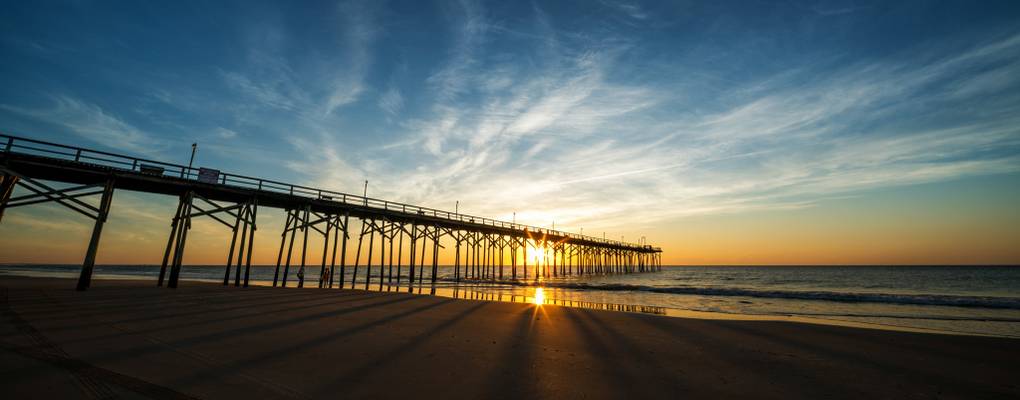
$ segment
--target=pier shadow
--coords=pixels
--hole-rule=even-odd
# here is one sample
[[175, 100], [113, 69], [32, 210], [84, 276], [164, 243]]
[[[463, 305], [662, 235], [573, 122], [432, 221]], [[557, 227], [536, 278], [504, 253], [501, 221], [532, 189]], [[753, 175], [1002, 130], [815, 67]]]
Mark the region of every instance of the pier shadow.
[[[672, 398], [678, 398], [684, 393], [690, 393], [690, 388], [684, 387], [678, 377], [682, 372], [671, 367], [662, 361], [660, 357], [654, 355], [656, 349], [639, 341], [643, 338], [629, 336], [620, 332], [619, 327], [605, 321], [605, 314], [592, 312], [577, 312], [573, 310], [563, 310], [567, 318], [580, 323], [593, 339], [602, 337], [615, 355], [613, 359], [628, 364], [629, 384], [631, 394], [641, 393], [641, 397], [657, 397], [662, 396], [661, 388], [669, 388]], [[613, 370], [619, 371], [619, 362]]]
[[493, 350], [498, 354], [495, 358], [496, 362], [489, 366], [490, 370], [482, 382], [484, 394], [480, 394], [477, 398], [496, 399], [530, 399], [550, 397], [541, 390], [540, 374], [535, 363], [534, 350], [540, 345], [535, 334], [535, 321], [540, 315], [540, 307], [526, 307], [512, 317], [514, 321], [510, 328], [503, 337], [497, 338], [496, 342], [501, 343], [501, 347]]
[[[488, 305], [484, 303], [476, 303], [449, 318], [437, 321], [434, 325], [403, 344], [376, 355], [372, 359], [361, 364], [348, 371], [343, 372], [337, 379], [315, 390], [310, 397], [317, 398], [325, 397], [339, 392], [343, 389], [348, 389], [347, 394], [353, 397], [358, 397], [360, 392], [357, 387], [350, 389], [353, 384], [362, 380], [376, 370], [384, 369], [391, 365], [403, 360], [416, 349], [427, 346], [430, 341], [445, 331], [452, 329], [462, 320]], [[378, 390], [373, 390], [374, 393], [361, 393], [359, 396], [370, 397], [374, 394], [378, 394]], [[448, 304], [447, 300], [442, 304]]]
[[[836, 388], [841, 385], [846, 392], [845, 380], [840, 377], [852, 374], [856, 376], [862, 391], [870, 387], [897, 387], [903, 389], [899, 396], [904, 397], [923, 393], [935, 397], [950, 395], [974, 398], [992, 398], [1004, 396], [1017, 390], [999, 386], [1002, 391], [993, 390], [998, 385], [990, 385], [986, 382], [967, 380], [968, 376], [992, 377], [999, 374], [998, 379], [987, 379], [993, 382], [1009, 382], [1009, 374], [1004, 371], [1010, 366], [1015, 366], [1015, 356], [1020, 348], [1013, 346], [1012, 352], [1001, 343], [982, 357], [972, 358], [965, 364], [957, 356], [947, 356], [940, 348], [951, 347], [933, 335], [902, 332], [881, 332], [883, 337], [900, 336], [899, 340], [874, 341], [874, 332], [850, 328], [815, 325], [799, 326], [793, 323], [776, 321], [763, 321], [752, 324], [720, 323], [721, 328], [741, 334], [796, 357], [816, 357], [826, 360], [831, 360], [837, 371], [808, 368], [800, 372], [810, 377], [815, 386]], [[943, 374], [945, 364], [961, 371], [978, 366], [985, 371], [977, 373]], [[936, 344], [905, 352], [914, 339]], [[991, 361], [995, 354], [1014, 354], [1007, 360], [1001, 359], [998, 367]], [[951, 337], [959, 341], [979, 342], [989, 338]], [[785, 332], [790, 328], [798, 330], [794, 336]], [[969, 345], [965, 348], [973, 350], [974, 346]]]
[[[17, 299], [22, 310], [32, 312], [34, 316], [42, 318], [53, 316], [61, 316], [67, 313], [68, 307], [51, 307], [46, 304], [55, 301], [61, 301], [73, 308], [76, 317], [83, 318], [108, 314], [112, 308], [120, 312], [149, 309], [170, 302], [192, 302], [204, 304], [233, 301], [242, 294], [233, 291], [227, 292], [213, 288], [194, 288], [171, 290], [133, 287], [129, 290], [108, 288], [95, 289], [83, 293], [72, 290], [40, 291], [28, 290], [33, 294], [27, 294], [25, 289], [19, 289]], [[260, 293], [259, 298], [268, 299], [291, 297], [300, 297], [300, 294], [292, 291], [279, 291], [275, 293], [267, 291]], [[124, 293], [110, 296], [108, 289]]]
[[[49, 329], [54, 332], [65, 330], [76, 330], [96, 326], [141, 323], [181, 317], [197, 317], [208, 316], [209, 318], [188, 324], [176, 325], [174, 327], [196, 326], [208, 323], [240, 319], [265, 314], [267, 306], [274, 309], [269, 311], [291, 311], [331, 304], [358, 300], [364, 297], [353, 296], [358, 293], [348, 291], [329, 299], [309, 300], [307, 295], [261, 296], [254, 301], [246, 301], [242, 303], [238, 296], [204, 301], [200, 296], [193, 302], [175, 298], [156, 304], [143, 304], [136, 307], [119, 307], [111, 304], [118, 312], [136, 313], [145, 313], [150, 315], [80, 324]], [[109, 314], [108, 309], [106, 313], [97, 313], [86, 315], [75, 313], [74, 318], [100, 317]], [[229, 313], [240, 310], [253, 310], [228, 317], [219, 317], [220, 313]], [[176, 309], [188, 310], [190, 305], [202, 305], [202, 309], [194, 311], [172, 311]], [[145, 330], [132, 330], [133, 333], [144, 333], [162, 330], [162, 327]], [[165, 312], [168, 308], [172, 312]]]
[[[840, 388], [814, 384], [805, 386], [803, 382], [809, 378], [798, 373], [796, 368], [786, 368], [787, 361], [763, 351], [756, 338], [738, 334], [716, 327], [721, 321], [690, 319], [663, 324], [653, 318], [640, 315], [629, 315], [631, 321], [649, 331], [666, 337], [689, 364], [688, 373], [678, 376], [684, 386], [692, 389], [691, 394], [704, 397], [749, 396], [753, 395], [763, 398], [786, 398], [797, 395], [810, 398], [824, 398], [833, 393], [840, 393]], [[797, 388], [797, 393], [785, 393], [784, 388]], [[758, 388], [756, 392], [745, 392], [746, 388]]]
[[[168, 350], [184, 348], [206, 342], [211, 342], [244, 334], [255, 335], [279, 328], [286, 328], [292, 324], [354, 312], [410, 300], [411, 296], [394, 297], [383, 294], [351, 291], [350, 302], [385, 298], [390, 300], [351, 307], [260, 323], [250, 326], [240, 327], [230, 330], [219, 331], [201, 336], [166, 342], [154, 341], [135, 331], [122, 331], [118, 334], [103, 336], [86, 336], [81, 339], [59, 342], [64, 345], [80, 342], [102, 342], [113, 343], [117, 341], [145, 339], [142, 345], [88, 357], [92, 363], [106, 363], [143, 356], [150, 353], [164, 352]], [[177, 330], [199, 323], [209, 323], [227, 320], [222, 318], [215, 319], [218, 313], [209, 313], [213, 319], [183, 323], [179, 320], [167, 319], [168, 323], [159, 328], [148, 331], [152, 332]], [[318, 304], [301, 307], [292, 307], [280, 311], [285, 312], [299, 309], [334, 305], [339, 302], [330, 294], [321, 294], [309, 298], [327, 297]], [[29, 374], [38, 373], [46, 373], [46, 368], [42, 366], [38, 368], [24, 368], [20, 372]], [[276, 296], [280, 297], [300, 297], [288, 302], [302, 302], [310, 296]], [[264, 314], [265, 309], [252, 311], [248, 317], [256, 317], [260, 314]], [[47, 307], [61, 307], [50, 298]], [[143, 297], [142, 300], [164, 300], [159, 297]], [[108, 311], [115, 314], [119, 311], [114, 308]], [[172, 302], [166, 306], [181, 306]], [[99, 323], [107, 327], [109, 323]], [[52, 320], [44, 324], [52, 324]], [[136, 302], [141, 298], [136, 297]], [[41, 299], [47, 299], [44, 295]]]
[[598, 354], [607, 355], [605, 359], [614, 360], [614, 365], [592, 365], [587, 367], [593, 367], [588, 373], [599, 374], [591, 380], [607, 386], [598, 388], [584, 388], [588, 390], [596, 390], [609, 389], [612, 394], [608, 397], [617, 398], [625, 398], [633, 396], [641, 398], [655, 398], [655, 393], [646, 392], [650, 385], [642, 380], [636, 372], [630, 360], [641, 355], [641, 351], [631, 352], [622, 352], [619, 346], [627, 338], [595, 326], [584, 311], [577, 312], [569, 309], [560, 309], [558, 314], [564, 317], [565, 321], [569, 322], [570, 329], [579, 336], [583, 347], [589, 349]]
[[[420, 306], [403, 310], [397, 313], [389, 314], [374, 320], [340, 330], [332, 331], [298, 342], [269, 350], [253, 350], [253, 354], [233, 361], [217, 363], [215, 367], [189, 374], [174, 381], [174, 384], [187, 385], [202, 381], [216, 381], [219, 377], [241, 373], [246, 370], [258, 369], [273, 361], [302, 352], [306, 352], [317, 347], [326, 347], [343, 337], [352, 335], [393, 322], [424, 311], [442, 306], [454, 301], [450, 298], [438, 301], [433, 301]], [[414, 299], [414, 297], [409, 296], [398, 299], [404, 301]], [[392, 301], [385, 304], [393, 304], [399, 301]]]
[[[121, 389], [125, 389], [151, 399], [191, 399], [192, 397], [169, 388], [93, 365], [70, 356], [58, 345], [47, 338], [10, 306], [7, 287], [0, 287], [0, 328], [5, 331], [4, 340], [0, 340], [0, 358], [10, 362], [12, 355], [33, 361], [27, 368], [24, 362], [18, 362], [21, 368], [13, 371], [6, 371], [0, 379], [0, 388], [32, 381], [37, 376], [53, 376], [53, 369], [65, 372], [81, 392], [76, 393], [93, 398], [114, 398], [122, 396]], [[57, 380], [49, 381], [60, 386], [69, 382]]]
[[[293, 325], [313, 321], [324, 318], [335, 317], [411, 300], [411, 297], [400, 297], [379, 296], [364, 299], [372, 301], [381, 298], [385, 300], [356, 306], [338, 309], [334, 309], [307, 315], [302, 315], [290, 318], [271, 320], [265, 322], [218, 330], [205, 334], [157, 343], [151, 343], [101, 355], [96, 357], [96, 361], [110, 362], [126, 358], [136, 357], [142, 354], [167, 350], [167, 348], [181, 348], [199, 345], [208, 342], [213, 342], [231, 338], [244, 334], [250, 335], [263, 333], [277, 329], [283, 329]], [[175, 329], [175, 325], [171, 324], [164, 327], [167, 332]], [[125, 332], [125, 335], [133, 335], [133, 332]]]
[[[269, 312], [294, 312], [326, 306], [357, 302], [377, 298], [382, 296], [360, 293], [352, 293], [346, 296], [339, 296], [328, 299], [310, 301], [303, 297], [295, 300], [254, 303], [246, 303], [235, 306], [204, 311], [154, 315], [150, 317], [94, 323], [68, 327], [60, 329], [67, 330], [80, 329], [95, 326], [120, 325], [150, 321], [169, 320], [175, 318], [188, 317], [194, 321], [185, 323], [174, 323], [164, 326], [158, 326], [145, 329], [130, 329], [130, 335], [142, 335], [156, 333], [170, 329], [178, 329], [200, 327], [206, 325], [223, 323], [254, 318], [259, 318]], [[98, 339], [104, 336], [95, 336], [76, 340], [65, 341], [65, 344]], [[231, 312], [236, 310], [250, 310], [228, 316], [223, 316], [219, 313]], [[123, 335], [121, 334], [108, 335], [111, 339]]]

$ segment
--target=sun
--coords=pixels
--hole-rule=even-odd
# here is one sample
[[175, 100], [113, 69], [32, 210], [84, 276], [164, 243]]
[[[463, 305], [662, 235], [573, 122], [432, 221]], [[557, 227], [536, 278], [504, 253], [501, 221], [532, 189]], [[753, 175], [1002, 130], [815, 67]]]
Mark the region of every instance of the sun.
[[540, 287], [536, 288], [534, 296], [533, 301], [534, 304], [540, 306], [544, 304], [545, 300], [544, 289]]
[[528, 248], [528, 262], [533, 265], [540, 265], [544, 260], [548, 252], [547, 249], [544, 249], [540, 246], [530, 245], [529, 243]]

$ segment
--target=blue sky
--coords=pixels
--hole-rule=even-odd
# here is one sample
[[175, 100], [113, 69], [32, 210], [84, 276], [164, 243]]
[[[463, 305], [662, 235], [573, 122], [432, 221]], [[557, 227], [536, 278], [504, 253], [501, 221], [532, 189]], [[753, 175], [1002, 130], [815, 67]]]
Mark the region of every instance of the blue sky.
[[450, 209], [458, 199], [463, 212], [508, 219], [515, 210], [520, 221], [575, 230], [582, 226], [628, 233], [636, 226], [652, 229], [693, 216], [810, 208], [828, 200], [869, 195], [871, 190], [941, 182], [940, 190], [952, 191], [959, 180], [986, 176], [1013, 192], [1020, 180], [1020, 4], [1013, 2], [760, 1], [710, 2], [553, 1], [543, 2], [410, 1], [406, 2], [72, 2], [11, 2], [0, 18], [0, 131], [186, 163], [192, 141], [200, 143], [197, 165], [356, 193], [367, 178], [372, 196]]

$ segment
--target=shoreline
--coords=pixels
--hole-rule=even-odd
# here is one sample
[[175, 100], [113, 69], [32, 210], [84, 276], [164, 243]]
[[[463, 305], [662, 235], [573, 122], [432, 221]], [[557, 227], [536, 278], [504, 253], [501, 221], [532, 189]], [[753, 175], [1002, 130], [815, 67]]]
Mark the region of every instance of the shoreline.
[[902, 332], [778, 321], [709, 320], [521, 303], [481, 301], [370, 291], [286, 290], [258, 287], [241, 290], [216, 284], [187, 284], [175, 290], [154, 288], [146, 281], [99, 281], [87, 292], [76, 292], [68, 279], [2, 278], [4, 319], [0, 331], [0, 386], [14, 397], [82, 397], [82, 393], [140, 394], [156, 398], [291, 398], [352, 397], [391, 398], [413, 396], [464, 398], [676, 398], [680, 397], [833, 398], [887, 397], [1006, 398], [1020, 396], [1020, 387], [1010, 380], [1019, 373], [1020, 339]]
[[[823, 316], [737, 313], [733, 312], [690, 310], [681, 308], [635, 304], [628, 304], [565, 300], [547, 296], [544, 300], [543, 304], [586, 309], [640, 313], [675, 318], [685, 318], [717, 320], [754, 321], [781, 321], [890, 331], [1020, 339], [1020, 336], [1004, 334], [911, 326], [865, 321], [856, 321]], [[473, 289], [468, 284], [461, 287], [437, 286], [435, 295], [448, 298], [477, 300], [510, 303], [533, 303], [533, 297], [520, 295], [498, 295]], [[99, 282], [110, 281], [136, 282], [141, 285], [154, 286], [154, 281], [142, 279], [135, 275], [119, 275], [105, 274], [96, 276], [92, 279]], [[48, 276], [38, 273], [24, 274], [16, 273], [0, 274], [0, 281], [6, 277], [36, 279], [75, 279], [69, 276], [62, 276], [56, 271]], [[188, 278], [182, 277], [180, 281], [221, 286], [221, 282], [217, 280]], [[249, 286], [272, 287], [272, 281], [252, 280]], [[406, 292], [406, 285], [394, 288], [385, 292]], [[429, 287], [415, 289], [415, 294], [428, 294]], [[314, 286], [306, 286], [300, 289], [321, 289]], [[369, 291], [377, 292], [374, 282]], [[473, 297], [467, 297], [467, 293], [475, 293]], [[295, 288], [296, 283], [291, 283], [290, 288]], [[353, 290], [347, 287], [342, 290]], [[478, 282], [484, 284], [488, 282]]]

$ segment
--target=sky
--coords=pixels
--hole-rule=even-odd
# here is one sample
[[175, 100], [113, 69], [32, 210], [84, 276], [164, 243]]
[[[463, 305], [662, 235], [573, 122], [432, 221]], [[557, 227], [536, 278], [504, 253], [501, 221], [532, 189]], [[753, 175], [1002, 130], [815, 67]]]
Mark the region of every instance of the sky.
[[[448, 210], [494, 218], [630, 241], [643, 237], [663, 250], [665, 264], [1020, 264], [1020, 3], [1013, 1], [711, 1], [616, 1], [488, 2], [467, 1], [201, 2], [40, 1], [5, 4], [0, 26], [0, 132], [185, 164], [197, 141], [196, 166], [359, 194], [367, 179], [369, 196]], [[0, 262], [79, 263], [92, 223], [52, 204], [7, 210], [0, 225]], [[118, 191], [97, 262], [102, 263], [159, 263], [176, 199]], [[208, 221], [195, 223], [185, 262], [215, 264], [225, 260], [228, 231]], [[261, 211], [255, 262], [274, 263], [283, 211]]]

